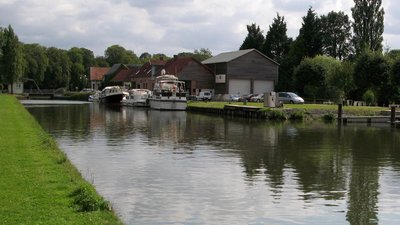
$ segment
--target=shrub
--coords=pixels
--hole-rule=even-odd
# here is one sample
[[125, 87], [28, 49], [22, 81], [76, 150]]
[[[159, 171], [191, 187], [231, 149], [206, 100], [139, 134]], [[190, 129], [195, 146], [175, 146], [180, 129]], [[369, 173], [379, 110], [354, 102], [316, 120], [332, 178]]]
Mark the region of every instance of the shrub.
[[333, 122], [335, 119], [335, 115], [333, 113], [330, 113], [323, 115], [322, 119], [324, 120], [322, 121], [329, 122]]
[[69, 196], [73, 198], [73, 203], [76, 207], [77, 211], [84, 212], [94, 211], [101, 210], [110, 210], [110, 205], [108, 201], [106, 201], [100, 196], [95, 192], [95, 190], [89, 187], [85, 186], [80, 186], [74, 191]]
[[363, 95], [362, 97], [363, 101], [365, 101], [368, 106], [375, 105], [376, 103], [376, 98], [374, 92], [372, 90], [368, 89]]
[[295, 111], [294, 113], [290, 114], [290, 115], [289, 119], [293, 121], [302, 121], [304, 119], [305, 115], [303, 111]]
[[287, 120], [287, 118], [284, 112], [280, 110], [272, 110], [268, 112], [267, 113], [267, 118], [270, 120]]

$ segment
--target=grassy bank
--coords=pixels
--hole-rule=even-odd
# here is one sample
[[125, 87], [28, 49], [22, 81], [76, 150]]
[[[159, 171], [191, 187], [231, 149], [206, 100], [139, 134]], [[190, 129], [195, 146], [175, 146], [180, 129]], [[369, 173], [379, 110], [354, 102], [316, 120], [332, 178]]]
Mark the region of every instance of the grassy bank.
[[[326, 115], [337, 115], [338, 105], [314, 104], [284, 104], [283, 108], [278, 108], [272, 109], [263, 107], [263, 103], [247, 102], [246, 105], [251, 106], [261, 107], [261, 111], [265, 111], [267, 112], [271, 110], [281, 112], [286, 115], [288, 119], [292, 114], [300, 112], [307, 116], [309, 118], [318, 119], [322, 118]], [[343, 111], [344, 115], [361, 116], [368, 116], [379, 115], [382, 110], [388, 110], [388, 108], [380, 107], [343, 106]], [[200, 108], [204, 108], [223, 109], [226, 104], [237, 105], [245, 105], [241, 102], [230, 102], [232, 103], [224, 102], [216, 102], [212, 101], [210, 102], [196, 101], [192, 101], [188, 103], [188, 107]]]
[[121, 224], [121, 222], [110, 209], [109, 205], [102, 197], [97, 194], [92, 185], [86, 182], [75, 168], [58, 148], [53, 138], [46, 133], [34, 119], [14, 97], [0, 94], [0, 224]]

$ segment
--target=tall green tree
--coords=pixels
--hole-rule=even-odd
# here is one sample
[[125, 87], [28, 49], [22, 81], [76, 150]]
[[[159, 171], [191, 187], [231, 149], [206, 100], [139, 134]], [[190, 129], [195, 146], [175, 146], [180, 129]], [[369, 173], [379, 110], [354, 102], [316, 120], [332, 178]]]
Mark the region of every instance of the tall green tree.
[[207, 48], [202, 48], [198, 50], [196, 49], [195, 48], [194, 52], [182, 52], [177, 54], [178, 57], [191, 57], [199, 61], [201, 61], [200, 62], [212, 57], [212, 52]]
[[44, 78], [45, 73], [48, 66], [49, 62], [48, 58], [46, 54], [46, 48], [37, 44], [25, 44], [23, 48], [24, 50], [25, 59], [26, 65], [25, 76], [28, 78], [34, 79], [36, 83], [40, 85]]
[[71, 48], [68, 52], [68, 55], [71, 62], [70, 79], [69, 86], [70, 90], [76, 90], [81, 89], [86, 86], [87, 81], [84, 72], [85, 72], [85, 68], [83, 64], [84, 51], [80, 48], [74, 47], [75, 48]]
[[322, 54], [322, 41], [321, 22], [317, 15], [312, 8], [311, 6], [308, 10], [307, 15], [303, 17], [302, 27], [300, 28], [299, 35], [297, 38], [299, 43], [304, 46], [303, 47], [304, 53], [303, 55], [307, 57], [314, 57], [318, 55]]
[[289, 39], [287, 35], [287, 25], [285, 21], [283, 16], [281, 17], [278, 12], [276, 18], [274, 18], [273, 22], [269, 27], [269, 29], [266, 35], [265, 41], [263, 45], [263, 50], [262, 52], [269, 57], [280, 63], [283, 57], [288, 53], [290, 45], [290, 43]]
[[109, 65], [111, 66], [115, 64], [121, 64], [119, 63], [126, 64], [137, 64], [141, 62], [134, 52], [130, 50], [126, 50], [124, 47], [117, 45], [112, 45], [105, 50], [105, 58]]
[[383, 39], [384, 23], [384, 10], [382, 6], [382, 0], [354, 0], [355, 6], [351, 9], [353, 18], [353, 32], [354, 34], [353, 39], [353, 43], [357, 54], [367, 49], [381, 52], [383, 48], [382, 43]]
[[[2, 27], [0, 27], [0, 62], [1, 62], [2, 58], [2, 51], [4, 39], [4, 32]], [[3, 75], [1, 71], [2, 71], [2, 67], [1, 63], [0, 64], [0, 93], [3, 87], [2, 85], [3, 79]]]
[[390, 78], [390, 82], [392, 87], [393, 93], [390, 100], [392, 102], [400, 102], [400, 58], [396, 58], [396, 59], [392, 65], [391, 68]]
[[336, 12], [332, 11], [325, 15], [321, 16], [321, 24], [323, 51], [323, 53], [332, 57], [336, 58], [340, 60], [347, 59], [352, 52], [351, 43], [351, 24], [347, 15], [343, 12]]
[[1, 64], [1, 72], [3, 75], [3, 81], [11, 85], [11, 93], [13, 94], [14, 90], [13, 89], [13, 84], [19, 80], [23, 76], [24, 70], [24, 58], [22, 49], [22, 45], [19, 41], [17, 36], [11, 26], [10, 24], [4, 31], [3, 37], [2, 56], [0, 64]]
[[98, 67], [108, 67], [110, 66], [107, 61], [105, 57], [103, 56], [96, 56], [94, 60], [94, 65]]
[[262, 52], [262, 49], [264, 42], [265, 39], [263, 33], [260, 29], [261, 28], [254, 23], [250, 25], [247, 25], [247, 29], [248, 33], [240, 48], [240, 50], [249, 49], [256, 49]]
[[152, 59], [155, 59], [162, 60], [166, 61], [170, 59], [171, 58], [166, 55], [162, 53], [156, 53], [158, 54], [153, 54]]
[[80, 48], [82, 55], [82, 63], [85, 69], [85, 72], [88, 73], [89, 73], [89, 69], [90, 67], [95, 65], [95, 59], [93, 51], [90, 50], [85, 48]]
[[390, 91], [387, 87], [388, 87], [389, 83], [389, 79], [390, 69], [389, 64], [386, 58], [379, 52], [373, 52], [369, 50], [361, 53], [357, 58], [355, 63], [354, 74], [354, 81], [357, 86], [356, 92], [354, 97], [359, 99], [368, 91], [372, 91], [379, 104], [384, 104], [389, 99]]
[[195, 49], [194, 51], [194, 55], [193, 56], [196, 60], [200, 61], [200, 62], [212, 57], [212, 52], [207, 48], [200, 48], [199, 50]]
[[71, 61], [66, 50], [59, 49], [52, 47], [47, 49], [46, 53], [49, 60], [49, 65], [46, 71], [45, 76], [43, 87], [51, 89], [62, 88], [67, 88], [69, 87], [71, 67]]
[[141, 54], [139, 58], [139, 60], [143, 63], [147, 62], [148, 60], [152, 58], [152, 55], [150, 53], [146, 52], [145, 52]]
[[354, 65], [349, 61], [341, 61], [341, 62], [336, 59], [332, 58], [338, 62], [332, 64], [326, 78], [328, 96], [333, 100], [342, 101], [348, 99], [355, 88], [353, 76], [354, 72]]
[[338, 99], [340, 94], [334, 82], [329, 82], [334, 80], [335, 74], [340, 69], [341, 65], [340, 61], [332, 57], [319, 55], [313, 58], [305, 57], [301, 62], [296, 68], [294, 72], [294, 77], [296, 90], [301, 94], [306, 97], [311, 98], [334, 99]]

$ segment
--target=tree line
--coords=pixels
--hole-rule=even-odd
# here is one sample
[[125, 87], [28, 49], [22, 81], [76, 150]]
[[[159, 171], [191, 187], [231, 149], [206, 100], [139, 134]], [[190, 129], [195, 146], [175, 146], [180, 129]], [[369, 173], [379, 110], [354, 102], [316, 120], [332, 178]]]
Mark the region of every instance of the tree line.
[[[65, 88], [72, 91], [80, 90], [89, 85], [89, 68], [93, 66], [108, 67], [120, 63], [129, 65], [134, 64], [142, 64], [150, 60], [157, 59], [167, 60], [171, 58], [161, 53], [151, 55], [148, 51], [143, 53], [138, 57], [133, 50], [128, 50], [119, 45], [113, 45], [107, 48], [104, 52], [104, 56], [95, 56], [91, 50], [84, 48], [74, 47], [68, 50], [61, 49], [53, 47], [45, 47], [38, 44], [25, 44], [20, 42], [11, 25], [5, 28], [0, 27], [0, 91], [5, 88], [3, 84], [12, 84], [19, 81], [29, 81], [33, 80], [43, 89], [50, 89]], [[193, 57], [198, 60], [202, 61], [212, 56], [211, 51], [202, 47], [200, 50], [194, 50], [194, 52], [182, 52], [177, 55], [182, 56]], [[26, 82], [27, 88], [34, 87], [34, 83], [30, 82]]]
[[386, 105], [400, 100], [400, 50], [383, 49], [384, 13], [380, 0], [354, 0], [354, 5], [351, 9], [353, 21], [342, 11], [337, 12], [332, 11], [325, 15], [318, 16], [311, 6], [302, 20], [302, 25], [296, 40], [287, 36], [287, 25], [284, 17], [278, 14], [273, 20], [265, 36], [259, 26], [254, 23], [247, 26], [248, 33], [239, 49], [255, 48], [280, 64], [279, 71], [279, 80], [277, 84], [277, 90], [286, 91], [294, 91], [308, 99], [329, 99], [333, 101], [340, 101], [348, 99], [363, 100], [370, 104]]

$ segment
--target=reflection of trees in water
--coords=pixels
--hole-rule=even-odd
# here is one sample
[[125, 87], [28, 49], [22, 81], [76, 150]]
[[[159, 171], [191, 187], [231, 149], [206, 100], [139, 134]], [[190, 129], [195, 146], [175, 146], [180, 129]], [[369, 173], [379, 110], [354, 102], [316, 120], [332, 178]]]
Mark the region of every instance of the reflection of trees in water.
[[183, 112], [168, 112], [131, 108], [106, 108], [97, 104], [92, 105], [37, 108], [29, 108], [45, 129], [63, 132], [68, 132], [68, 136], [82, 139], [91, 138], [89, 129], [103, 129], [109, 140], [125, 140], [130, 138], [134, 135], [142, 135], [148, 139], [148, 144], [165, 146], [169, 149], [178, 150], [186, 154], [190, 154], [197, 150], [195, 146], [208, 146], [218, 151], [219, 156], [241, 158], [246, 181], [251, 182], [258, 182], [260, 177], [265, 177], [266, 184], [270, 186], [277, 199], [286, 181], [289, 172], [294, 178], [297, 188], [303, 192], [302, 199], [307, 200], [315, 198], [322, 198], [328, 200], [343, 200], [347, 198], [348, 203], [347, 220], [352, 224], [376, 224], [378, 219], [379, 173], [383, 162], [387, 166], [392, 166], [395, 171], [400, 171], [400, 130], [386, 129], [378, 129], [354, 126], [330, 127], [316, 123], [304, 125], [300, 124], [282, 123], [274, 124], [257, 120], [230, 118]]
[[28, 110], [36, 119], [46, 131], [55, 131], [55, 135], [62, 136], [66, 135], [70, 136], [75, 139], [87, 139], [90, 135], [90, 111], [88, 105], [71, 105], [57, 106], [51, 105], [43, 107], [31, 107], [27, 108]]
[[353, 135], [351, 141], [346, 139], [353, 150], [352, 152], [352, 164], [350, 181], [348, 195], [349, 195], [348, 204], [347, 220], [352, 224], [378, 224], [378, 220], [377, 216], [378, 208], [377, 208], [379, 189], [379, 159], [384, 157], [385, 152], [380, 149], [384, 149], [387, 141], [387, 137], [381, 136], [381, 132], [377, 132], [373, 130], [360, 130]]
[[391, 159], [394, 167], [399, 167], [400, 155], [399, 151], [400, 141], [399, 133], [392, 130], [365, 128], [338, 127], [334, 125], [330, 128], [325, 125], [317, 123], [304, 125], [300, 124], [273, 124], [250, 120], [244, 122], [237, 119], [219, 118], [208, 118], [202, 115], [191, 114], [188, 120], [185, 135], [196, 146], [196, 141], [207, 140], [210, 145], [218, 146], [221, 153], [240, 155], [247, 181], [256, 180], [261, 176], [265, 176], [265, 180], [275, 194], [283, 187], [287, 171], [294, 173], [299, 189], [305, 194], [301, 196], [305, 200], [311, 200], [315, 198], [322, 198], [328, 200], [344, 200], [348, 197], [348, 205], [347, 220], [353, 224], [374, 224], [377, 219], [377, 208], [379, 188], [379, 159]]

